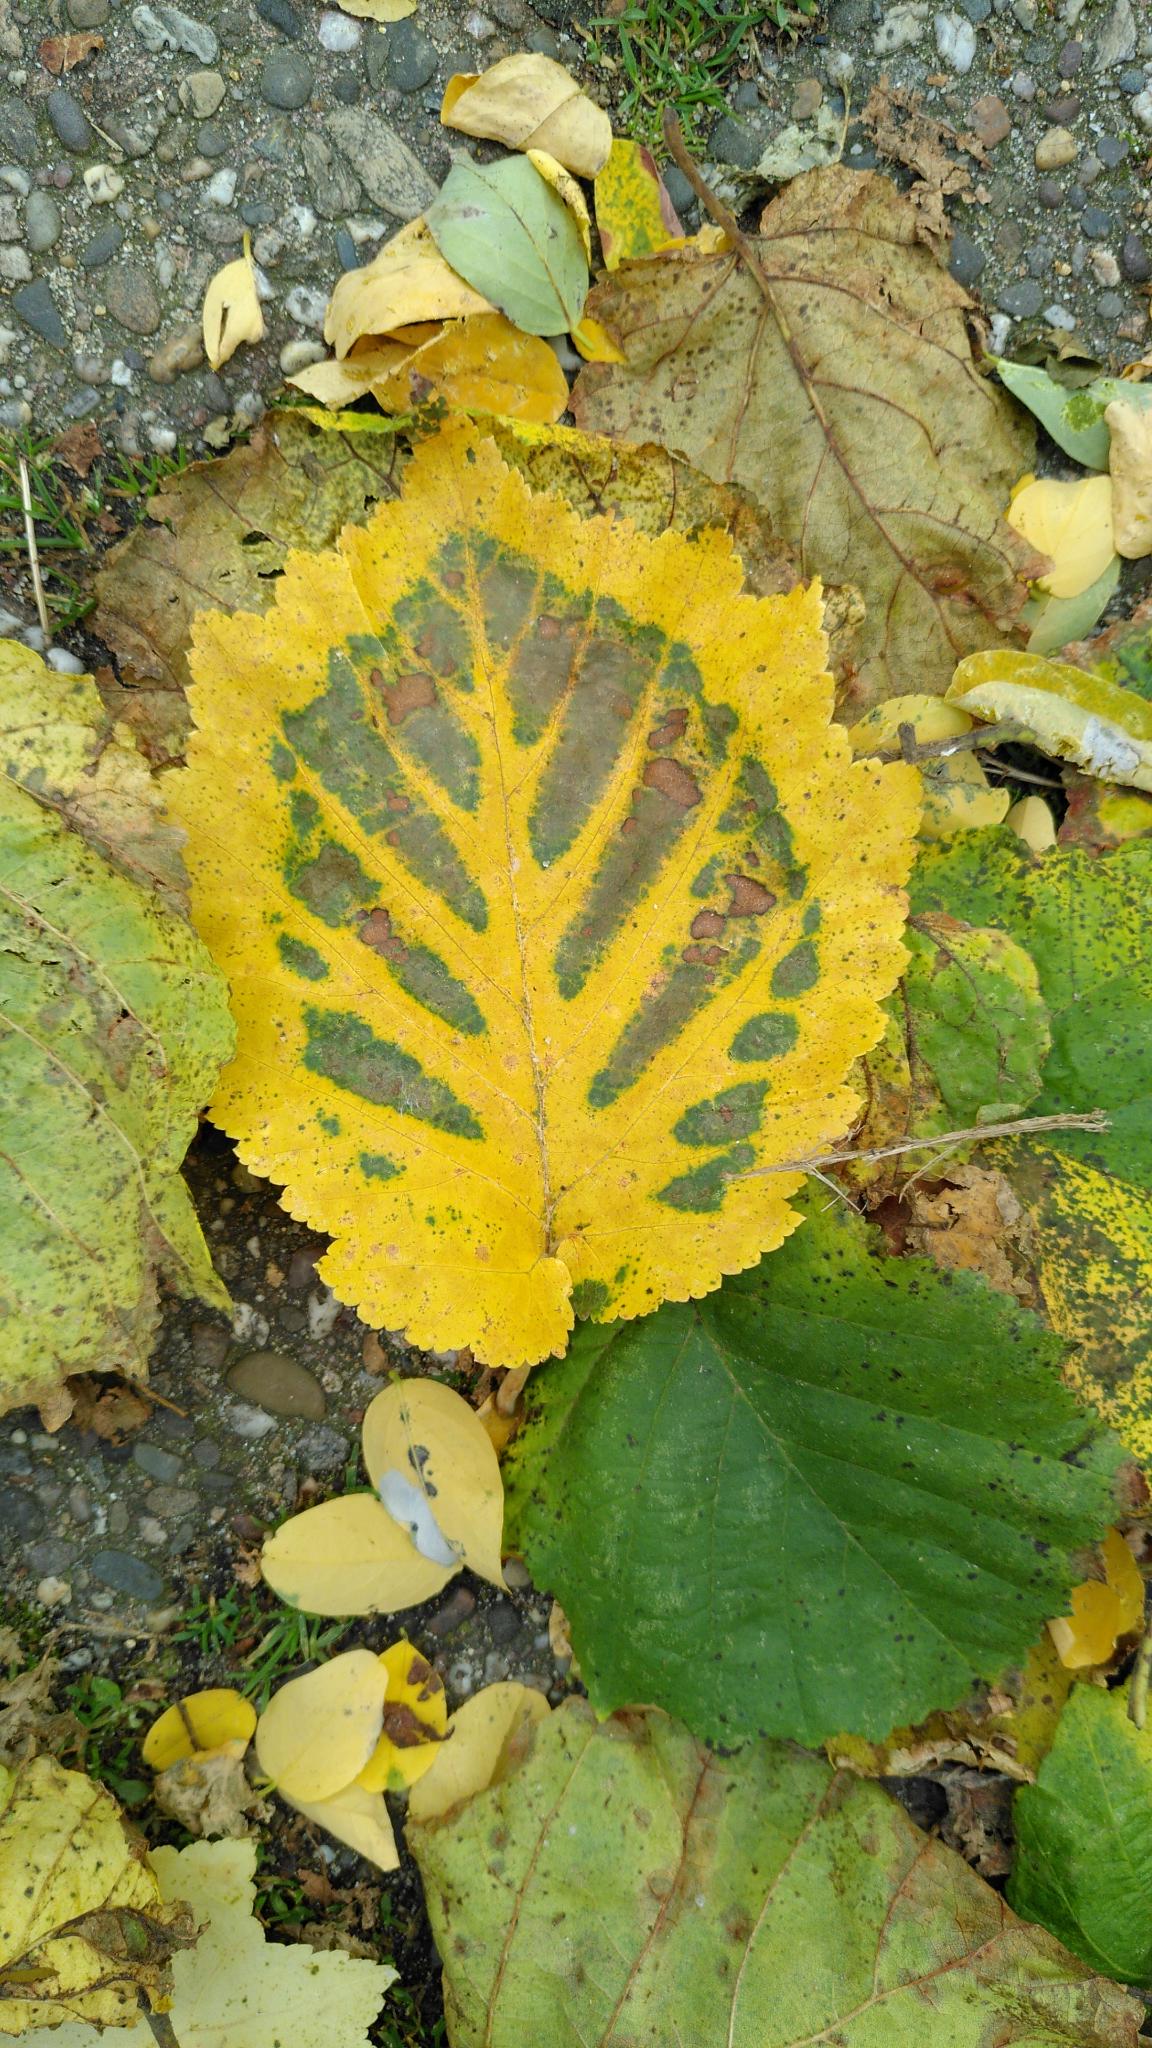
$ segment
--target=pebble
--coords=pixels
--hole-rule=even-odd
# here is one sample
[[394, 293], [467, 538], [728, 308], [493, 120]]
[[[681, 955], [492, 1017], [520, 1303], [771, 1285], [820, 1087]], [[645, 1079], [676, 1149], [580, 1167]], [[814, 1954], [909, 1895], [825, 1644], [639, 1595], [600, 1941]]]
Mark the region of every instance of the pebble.
[[0, 427], [7, 431], [16, 432], [30, 425], [33, 417], [30, 404], [24, 399], [8, 399], [0, 402]]
[[42, 1605], [49, 1607], [67, 1604], [72, 1599], [72, 1588], [70, 1583], [54, 1575], [47, 1575], [38, 1582], [35, 1595]]
[[36, 120], [30, 108], [18, 99], [8, 99], [0, 102], [0, 153], [23, 164], [35, 163], [39, 149], [39, 139]]
[[1091, 207], [1084, 210], [1081, 216], [1081, 226], [1085, 235], [1094, 240], [1105, 240], [1113, 229], [1112, 215], [1100, 208]]
[[239, 173], [234, 168], [227, 168], [214, 173], [205, 186], [205, 196], [212, 204], [224, 207], [231, 207], [235, 196]]
[[215, 122], [207, 121], [200, 126], [195, 139], [197, 151], [201, 156], [210, 160], [217, 158], [225, 153], [229, 146], [228, 133]]
[[1075, 137], [1065, 128], [1057, 126], [1052, 128], [1036, 143], [1034, 151], [1034, 162], [1038, 170], [1045, 172], [1065, 166], [1074, 160], [1078, 152], [1078, 145]]
[[25, 249], [18, 244], [0, 244], [0, 280], [10, 284], [25, 284], [32, 279], [32, 267], [30, 258]]
[[350, 164], [337, 154], [323, 136], [310, 131], [302, 139], [302, 156], [316, 210], [320, 217], [331, 220], [340, 219], [354, 210], [359, 201], [361, 189], [359, 180]]
[[327, 1406], [323, 1391], [313, 1374], [295, 1360], [273, 1351], [264, 1350], [247, 1354], [231, 1367], [226, 1376], [229, 1389], [242, 1400], [272, 1415], [322, 1422]]
[[124, 190], [124, 180], [111, 165], [101, 163], [86, 168], [82, 178], [90, 201], [93, 205], [112, 204]]
[[137, 1440], [133, 1446], [132, 1453], [133, 1463], [149, 1477], [159, 1482], [173, 1484], [184, 1475], [184, 1464], [181, 1458], [157, 1445]]
[[1126, 303], [1122, 296], [1113, 292], [1102, 292], [1097, 302], [1097, 308], [1102, 317], [1109, 320], [1116, 320], [1126, 311]]
[[23, 323], [50, 345], [61, 350], [66, 350], [68, 342], [67, 334], [47, 281], [41, 277], [13, 293], [10, 304]]
[[190, 323], [175, 331], [152, 356], [147, 365], [147, 372], [153, 382], [166, 385], [172, 383], [178, 375], [199, 368], [205, 360], [200, 323]]
[[27, 172], [18, 166], [0, 166], [0, 184], [22, 199], [26, 199], [32, 188], [32, 182]]
[[78, 29], [91, 29], [101, 27], [108, 19], [111, 11], [110, 0], [67, 0], [67, 12], [71, 25]]
[[1082, 110], [1082, 103], [1079, 95], [1070, 94], [1049, 100], [1042, 108], [1042, 114], [1045, 121], [1054, 124], [1063, 124], [1078, 118]]
[[58, 86], [47, 96], [46, 107], [51, 125], [60, 143], [75, 154], [85, 152], [94, 146], [97, 138], [80, 104], [67, 89]]
[[438, 187], [396, 131], [380, 117], [359, 109], [341, 108], [329, 113], [325, 122], [329, 136], [356, 171], [372, 204], [407, 222], [423, 212], [436, 196]]
[[[555, 62], [561, 59], [561, 47], [557, 36], [548, 27], [541, 27], [532, 30], [525, 39], [525, 47], [529, 51], [551, 57]], [[537, 12], [545, 12], [545, 0], [537, 0]]]
[[[476, 1609], [476, 1596], [465, 1586], [457, 1585], [439, 1610], [426, 1624], [427, 1632], [438, 1637], [447, 1636], [469, 1619]], [[507, 1579], [507, 1566], [504, 1573]]]
[[1125, 277], [1133, 283], [1143, 283], [1152, 279], [1152, 260], [1142, 239], [1133, 229], [1125, 234], [1120, 253], [1120, 266]]
[[[226, 1416], [228, 1426], [233, 1433], [244, 1441], [257, 1441], [276, 1427], [274, 1418], [265, 1411], [244, 1403], [236, 1403]], [[224, 413], [216, 420], [210, 421], [204, 432], [204, 438], [210, 447], [226, 446], [230, 435], [228, 416]]]
[[317, 27], [318, 40], [323, 48], [330, 53], [347, 54], [357, 49], [362, 39], [363, 30], [361, 22], [338, 10], [327, 10], [321, 14]]
[[474, 40], [483, 42], [490, 39], [497, 33], [497, 24], [489, 17], [478, 10], [473, 9], [466, 15], [462, 25], [464, 33]]
[[325, 358], [328, 352], [324, 342], [298, 338], [287, 342], [279, 352], [279, 367], [285, 376], [296, 375], [305, 368]]
[[790, 111], [792, 118], [797, 121], [811, 119], [819, 109], [823, 102], [823, 86], [820, 80], [814, 77], [807, 77], [799, 80], [792, 96]]
[[1145, 130], [1152, 132], [1152, 88], [1143, 90], [1131, 100], [1131, 110], [1135, 118]]
[[715, 124], [709, 141], [709, 155], [717, 163], [748, 171], [754, 169], [763, 153], [763, 142], [746, 124], [729, 115], [724, 115]]
[[693, 188], [682, 171], [675, 164], [662, 167], [661, 176], [667, 193], [682, 224], [687, 225], [694, 209], [698, 209], [698, 202]]
[[354, 105], [359, 101], [361, 94], [361, 82], [355, 71], [345, 66], [335, 73], [331, 82], [332, 93], [335, 99], [345, 105]]
[[297, 1446], [297, 1456], [306, 1471], [317, 1474], [335, 1471], [347, 1461], [349, 1446], [344, 1436], [328, 1425], [318, 1425], [301, 1434]]
[[98, 1552], [89, 1559], [89, 1569], [93, 1577], [106, 1587], [142, 1602], [153, 1604], [160, 1599], [164, 1591], [164, 1580], [152, 1566], [125, 1551], [111, 1549]]
[[976, 55], [977, 41], [975, 28], [970, 20], [963, 14], [953, 11], [937, 14], [934, 23], [937, 49], [942, 62], [958, 75], [964, 75], [970, 70]]
[[1128, 142], [1122, 138], [1105, 135], [1098, 138], [1095, 144], [1096, 154], [1106, 169], [1116, 168], [1124, 161], [1128, 154]]
[[1068, 41], [1061, 49], [1057, 62], [1057, 68], [1061, 79], [1070, 79], [1079, 71], [1084, 55], [1084, 44], [1079, 41]]
[[1044, 296], [1041, 284], [1032, 277], [1011, 284], [998, 294], [996, 302], [1001, 311], [1014, 318], [1030, 318], [1039, 313], [1043, 304]]
[[122, 326], [132, 333], [147, 336], [155, 333], [161, 323], [161, 308], [154, 284], [148, 272], [140, 264], [128, 262], [109, 272], [102, 289], [109, 313]]
[[226, 95], [226, 83], [219, 70], [205, 69], [191, 72], [180, 82], [179, 95], [181, 104], [201, 121], [207, 120], [219, 109]]
[[79, 259], [82, 266], [87, 269], [96, 269], [108, 261], [118, 252], [124, 241], [124, 228], [118, 223], [111, 223], [90, 240], [81, 251]]
[[888, 56], [919, 41], [926, 32], [929, 8], [922, 0], [904, 0], [904, 4], [897, 5], [887, 13], [873, 37], [873, 49], [877, 55]]
[[156, 7], [141, 4], [133, 8], [131, 18], [138, 35], [150, 52], [156, 55], [168, 47], [195, 56], [202, 65], [213, 65], [219, 54], [219, 41], [214, 31], [205, 24], [184, 13], [174, 5], [158, 0]]
[[37, 188], [29, 193], [24, 206], [24, 229], [27, 246], [34, 253], [44, 253], [54, 246], [62, 232], [62, 220], [59, 207], [48, 191]]
[[347, 230], [341, 226], [334, 235], [334, 240], [337, 257], [342, 269], [346, 272], [359, 267], [359, 255], [355, 244]]
[[290, 0], [256, 0], [256, 12], [267, 22], [292, 41], [298, 40], [303, 32], [303, 22], [296, 8], [290, 4]]
[[1106, 287], [1114, 287], [1120, 283], [1121, 276], [1120, 265], [1112, 251], [1104, 248], [1096, 248], [1091, 251], [1089, 257], [1089, 266], [1097, 283]]
[[1026, 102], [1030, 102], [1035, 98], [1037, 89], [1035, 81], [1029, 74], [1019, 71], [1012, 75], [1010, 82], [1010, 89], [1014, 96]]
[[981, 142], [988, 148], [994, 147], [1007, 138], [1012, 128], [1011, 118], [1002, 100], [994, 95], [984, 95], [974, 102], [970, 111], [970, 124]]
[[1145, 82], [1145, 75], [1142, 71], [1134, 70], [1126, 70], [1120, 74], [1118, 82], [1121, 90], [1129, 96], [1134, 96], [1141, 91]]
[[986, 265], [986, 254], [962, 229], [957, 228], [953, 234], [948, 267], [953, 278], [963, 286], [968, 287], [976, 282]]
[[1135, 57], [1137, 48], [1137, 24], [1132, 0], [1115, 0], [1097, 41], [1093, 61], [1094, 71], [1101, 72], [1131, 61]]
[[264, 63], [260, 79], [260, 92], [265, 102], [272, 107], [288, 111], [298, 110], [307, 103], [312, 93], [315, 81], [313, 67], [303, 56], [291, 50], [273, 52]]

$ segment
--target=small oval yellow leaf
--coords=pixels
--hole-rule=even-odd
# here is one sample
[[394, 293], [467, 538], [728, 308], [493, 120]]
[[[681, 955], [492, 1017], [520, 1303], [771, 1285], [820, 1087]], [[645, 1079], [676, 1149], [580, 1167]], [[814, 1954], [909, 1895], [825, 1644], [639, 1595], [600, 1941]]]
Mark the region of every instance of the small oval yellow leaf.
[[1005, 821], [1024, 841], [1034, 853], [1041, 854], [1056, 844], [1055, 822], [1051, 810], [1041, 797], [1028, 796], [1017, 801], [1008, 812]]
[[328, 1799], [350, 1785], [363, 1769], [376, 1745], [382, 1728], [387, 1678], [378, 1658], [366, 1649], [347, 1651], [280, 1688], [260, 1717], [256, 1728], [256, 1751], [262, 1771], [287, 1798], [311, 1802]]
[[501, 1560], [503, 1489], [497, 1456], [487, 1432], [469, 1404], [447, 1386], [427, 1378], [394, 1382], [373, 1399], [363, 1419], [363, 1452], [370, 1479], [391, 1514], [411, 1533], [413, 1542], [435, 1561], [445, 1562], [449, 1556], [500, 1587], [504, 1584]]
[[1067, 1669], [1081, 1669], [1108, 1664], [1119, 1641], [1138, 1632], [1144, 1624], [1144, 1582], [1128, 1546], [1119, 1531], [1110, 1529], [1101, 1546], [1105, 1569], [1105, 1580], [1090, 1580], [1072, 1590], [1070, 1615], [1049, 1620], [1048, 1628], [1062, 1663]]
[[1051, 558], [1053, 568], [1039, 580], [1039, 588], [1062, 599], [1079, 595], [1103, 574], [1116, 551], [1113, 532], [1112, 485], [1108, 477], [1093, 475], [1076, 481], [1032, 480], [1016, 491], [1005, 514], [1008, 524], [1039, 552]]
[[417, 1823], [435, 1819], [499, 1781], [527, 1743], [532, 1728], [552, 1712], [547, 1699], [541, 1691], [515, 1682], [500, 1682], [486, 1687], [463, 1704], [448, 1722], [448, 1734], [426, 1775], [413, 1788], [409, 1802], [409, 1818]]
[[523, 52], [508, 56], [465, 84], [461, 73], [450, 79], [441, 107], [441, 121], [468, 134], [494, 140], [521, 151], [546, 150], [570, 171], [594, 178], [607, 162], [612, 140], [610, 118], [583, 91], [561, 64], [543, 54]]
[[264, 1579], [282, 1599], [306, 1613], [345, 1616], [378, 1612], [397, 1612], [436, 1596], [459, 1567], [434, 1563], [418, 1552], [407, 1533], [373, 1495], [359, 1493], [330, 1500], [289, 1519], [265, 1543], [261, 1564]]
[[[969, 750], [930, 756], [918, 762], [923, 782], [923, 811], [919, 835], [924, 839], [945, 839], [958, 832], [1002, 823], [1012, 799], [1006, 790], [993, 790], [981, 764]], [[854, 755], [894, 756], [900, 752], [902, 728], [910, 728], [913, 741], [927, 747], [965, 736], [973, 729], [973, 720], [964, 709], [935, 697], [915, 693], [887, 700], [874, 708], [848, 732]]]
[[494, 311], [489, 302], [462, 279], [442, 258], [421, 217], [401, 229], [366, 266], [343, 274], [334, 288], [325, 321], [324, 337], [342, 359], [363, 336], [385, 336], [408, 325]]
[[587, 263], [592, 263], [591, 218], [583, 190], [572, 173], [547, 150], [540, 148], [529, 148], [525, 152], [528, 159], [566, 205], [576, 222]]
[[209, 281], [203, 302], [202, 331], [205, 353], [212, 369], [217, 370], [228, 361], [242, 342], [257, 343], [263, 338], [265, 328], [250, 251], [249, 236], [244, 234], [244, 254], [221, 268]]
[[383, 1871], [394, 1871], [399, 1865], [399, 1856], [389, 1815], [382, 1793], [367, 1790], [361, 1783], [354, 1782], [325, 1800], [305, 1801], [291, 1797], [278, 1788], [290, 1806]]
[[[501, 313], [491, 311], [444, 324], [442, 332], [424, 346], [408, 352], [398, 364], [372, 378], [369, 389], [384, 411], [405, 412], [435, 397], [460, 410], [492, 412], [504, 417], [548, 425], [558, 420], [569, 404], [568, 383], [557, 355], [547, 341], [519, 330]], [[340, 368], [359, 367], [359, 358], [349, 358]]]
[[256, 1728], [256, 1711], [250, 1702], [233, 1688], [210, 1688], [187, 1696], [161, 1714], [149, 1730], [142, 1745], [143, 1758], [148, 1767], [158, 1773], [197, 1754], [237, 1741], [246, 1747]]
[[379, 1656], [388, 1680], [383, 1729], [375, 1750], [357, 1782], [369, 1791], [399, 1791], [408, 1788], [432, 1766], [447, 1727], [447, 1707], [443, 1682], [438, 1673], [410, 1643], [402, 1639]]
[[612, 339], [604, 325], [590, 316], [586, 315], [571, 331], [571, 338], [580, 355], [586, 360], [597, 362], [626, 362], [625, 354]]

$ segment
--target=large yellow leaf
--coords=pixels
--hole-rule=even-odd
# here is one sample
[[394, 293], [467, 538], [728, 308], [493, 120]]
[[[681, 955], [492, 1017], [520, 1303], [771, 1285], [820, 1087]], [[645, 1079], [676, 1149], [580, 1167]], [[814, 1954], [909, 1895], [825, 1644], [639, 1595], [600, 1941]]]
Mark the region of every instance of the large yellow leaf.
[[287, 1208], [333, 1234], [321, 1274], [366, 1316], [437, 1350], [469, 1344], [484, 1362], [519, 1365], [564, 1350], [574, 1310], [605, 1319], [704, 1294], [789, 1234], [800, 1173], [746, 1177], [821, 1149], [848, 1128], [858, 1104], [844, 1076], [881, 1033], [880, 1001], [899, 975], [902, 897], [917, 814], [916, 775], [902, 764], [854, 763], [832, 713], [817, 589], [761, 600], [741, 595], [742, 567], [724, 533], [646, 540], [621, 519], [582, 517], [526, 484], [463, 422], [418, 448], [399, 504], [381, 507], [331, 553], [290, 557], [267, 616], [200, 616], [193, 645], [195, 735], [173, 801], [188, 834], [195, 921], [230, 977], [241, 1045], [212, 1106], [251, 1168], [285, 1183]]

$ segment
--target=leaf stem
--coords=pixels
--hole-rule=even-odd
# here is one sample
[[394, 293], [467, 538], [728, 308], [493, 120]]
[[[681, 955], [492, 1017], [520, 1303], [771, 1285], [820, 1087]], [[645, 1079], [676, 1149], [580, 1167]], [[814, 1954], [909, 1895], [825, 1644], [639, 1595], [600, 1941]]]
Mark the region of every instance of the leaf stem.
[[1130, 1680], [1128, 1698], [1128, 1715], [1136, 1727], [1142, 1730], [1146, 1723], [1149, 1687], [1152, 1676], [1152, 1625], [1146, 1623], [1143, 1635], [1139, 1644]]
[[1017, 1119], [946, 1132], [919, 1139], [909, 1139], [874, 1148], [848, 1148], [826, 1155], [783, 1162], [773, 1166], [726, 1176], [734, 1181], [788, 1172], [817, 1173], [819, 1169], [840, 1163], [878, 1160], [917, 1150], [929, 1150], [952, 1144], [1070, 1129], [1101, 1131], [1110, 1128], [1111, 1118], [1100, 1109], [1090, 1112]]

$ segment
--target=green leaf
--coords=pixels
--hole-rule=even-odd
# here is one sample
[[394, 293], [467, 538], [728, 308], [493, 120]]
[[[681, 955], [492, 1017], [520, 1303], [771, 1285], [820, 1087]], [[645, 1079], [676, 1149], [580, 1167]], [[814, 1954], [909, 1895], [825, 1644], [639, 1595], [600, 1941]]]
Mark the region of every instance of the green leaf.
[[0, 775], [0, 1320], [5, 1324], [0, 1375], [0, 1409], [47, 1396], [66, 1373], [87, 1367], [145, 1375], [157, 1318], [157, 1277], [219, 1305], [227, 1305], [179, 1171], [200, 1110], [233, 1048], [224, 983], [187, 923], [79, 836], [86, 829], [126, 867], [172, 876], [170, 847], [134, 784], [125, 779], [118, 809], [115, 783], [95, 774], [83, 795], [85, 749], [77, 740], [84, 699], [75, 678], [60, 678], [57, 714], [52, 716], [46, 682], [32, 678], [42, 722], [14, 739], [10, 699], [0, 690], [5, 774]]
[[1039, 592], [1030, 598], [1021, 615], [1021, 623], [1029, 629], [1027, 648], [1030, 653], [1046, 655], [1058, 652], [1070, 643], [1085, 637], [1092, 631], [1118, 587], [1121, 565], [1119, 556], [1115, 555], [1101, 576], [1075, 597], [1059, 598]]
[[446, 261], [516, 325], [527, 332], [547, 336], [560, 334], [579, 324], [588, 287], [588, 272], [579, 230], [569, 209], [525, 156], [515, 156], [487, 165], [456, 162], [426, 216], [427, 226]]
[[1110, 435], [1103, 415], [1108, 404], [1119, 398], [1141, 410], [1152, 406], [1152, 386], [1113, 377], [1100, 377], [1079, 388], [1069, 388], [1039, 367], [993, 358], [997, 373], [1007, 389], [1039, 419], [1058, 446], [1076, 461], [1095, 471], [1108, 470]]
[[1050, 1754], [1041, 1766], [1036, 1784], [1020, 1789], [1013, 1804], [1018, 1857], [1009, 1888], [1010, 1903], [1023, 1918], [1041, 1923], [1093, 1968], [1123, 1982], [1145, 1986], [1152, 1980], [1152, 1729], [1137, 1729], [1128, 1716], [1125, 1690], [1108, 1693], [1085, 1684], [1076, 1688], [1061, 1718]]
[[612, 1333], [579, 1329], [568, 1357], [533, 1380], [531, 1419], [510, 1450], [510, 1514], [536, 1582], [552, 1588], [565, 1610], [590, 1697], [601, 1712], [638, 1698], [668, 1708], [705, 1739], [727, 1744], [761, 1732], [814, 1744], [843, 1729], [875, 1737], [962, 1698], [976, 1676], [991, 1677], [1026, 1649], [1076, 1577], [1068, 1556], [1108, 1524], [1116, 1449], [1077, 1410], [1055, 1372], [1061, 1346], [1033, 1318], [971, 1276], [878, 1254], [861, 1222], [810, 1203], [808, 1219], [778, 1252], [701, 1303], [671, 1306]]
[[993, 2048], [1134, 2048], [1143, 2008], [1116, 1987], [1092, 1978], [1046, 1934], [1023, 1926], [955, 1853], [923, 1835], [886, 1794], [786, 1747], [759, 1742], [730, 1759], [713, 1756], [660, 1714], [638, 1709], [600, 1726], [585, 1702], [572, 1699], [536, 1729], [534, 1747], [517, 1771], [440, 1822], [409, 1827], [443, 1967], [452, 2048], [626, 2048]]

